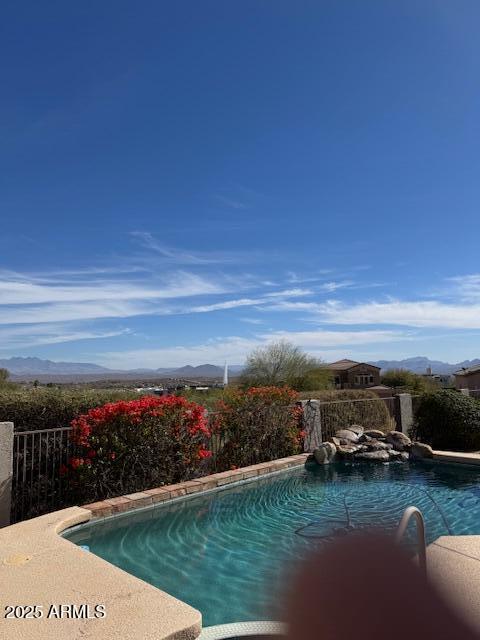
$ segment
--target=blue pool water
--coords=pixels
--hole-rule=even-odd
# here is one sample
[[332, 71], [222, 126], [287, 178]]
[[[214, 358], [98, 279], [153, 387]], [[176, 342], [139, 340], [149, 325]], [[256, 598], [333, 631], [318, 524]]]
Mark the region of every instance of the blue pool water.
[[435, 463], [374, 465], [356, 463], [320, 467], [315, 464], [251, 483], [86, 526], [72, 531], [65, 536], [78, 545], [88, 545], [90, 551], [127, 571], [190, 604], [202, 612], [205, 626], [243, 620], [278, 619], [281, 585], [285, 583], [288, 568], [296, 564], [312, 547], [346, 531], [374, 525], [394, 529], [404, 509], [411, 504], [419, 507], [426, 518], [428, 543], [442, 535], [480, 534], [480, 471], [473, 467]]

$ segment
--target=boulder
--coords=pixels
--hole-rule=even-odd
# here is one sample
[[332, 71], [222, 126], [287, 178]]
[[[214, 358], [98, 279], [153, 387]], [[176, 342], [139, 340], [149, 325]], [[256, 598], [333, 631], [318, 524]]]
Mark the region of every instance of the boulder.
[[313, 454], [315, 461], [319, 464], [328, 464], [333, 461], [336, 455], [336, 449], [335, 445], [329, 442], [321, 443], [318, 448], [314, 450]]
[[410, 452], [412, 459], [418, 459], [433, 458], [433, 451], [431, 447], [427, 444], [419, 442], [414, 442], [411, 447]]
[[362, 443], [368, 443], [368, 442], [373, 440], [375, 438], [371, 438], [373, 437], [366, 435], [364, 432], [359, 438], [359, 442]]
[[396, 459], [401, 460], [404, 452], [397, 451], [393, 449], [392, 449], [388, 451], [391, 460], [395, 460]]
[[388, 443], [373, 439], [370, 439], [369, 441], [365, 443], [365, 445], [369, 451], [387, 450], [392, 449], [392, 445]]
[[409, 460], [409, 453], [407, 452], [401, 452], [393, 449], [388, 452], [390, 457], [390, 460], [394, 460], [398, 462], [405, 462]]
[[343, 430], [340, 430], [335, 433], [335, 437], [341, 440], [342, 441], [347, 441], [353, 443], [357, 443], [359, 439], [359, 436], [354, 432], [350, 430], [345, 429], [341, 429]]
[[342, 444], [342, 441], [338, 438], [333, 436], [329, 438], [328, 437], [328, 442], [331, 443], [332, 443], [336, 446], [338, 446]]
[[409, 437], [401, 432], [397, 431], [390, 431], [385, 438], [386, 442], [392, 444], [394, 449], [398, 451], [404, 451], [410, 448], [411, 444], [411, 441]]
[[377, 439], [385, 437], [385, 433], [383, 431], [375, 429], [369, 429], [364, 431], [364, 435], [370, 437]]
[[361, 452], [355, 455], [355, 459], [358, 459], [379, 462], [389, 462], [390, 458], [389, 452], [382, 450], [377, 451]]
[[357, 425], [352, 425], [345, 428], [348, 429], [346, 430], [352, 431], [360, 437], [364, 432], [364, 430], [363, 426]]
[[346, 458], [350, 458], [355, 454], [359, 452], [364, 452], [364, 447], [360, 445], [350, 444], [342, 445], [337, 447], [337, 453], [341, 456]]

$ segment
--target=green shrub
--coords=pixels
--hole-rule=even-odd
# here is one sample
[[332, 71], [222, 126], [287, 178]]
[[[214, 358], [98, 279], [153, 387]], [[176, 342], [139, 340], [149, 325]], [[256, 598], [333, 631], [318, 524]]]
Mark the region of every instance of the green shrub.
[[405, 369], [389, 369], [381, 377], [381, 383], [390, 387], [397, 389], [401, 389], [404, 391], [410, 391], [416, 393], [422, 393], [430, 391], [434, 391], [438, 389], [440, 385], [434, 381]]
[[0, 421], [8, 421], [13, 422], [16, 431], [21, 431], [67, 427], [76, 416], [86, 412], [91, 408], [98, 407], [114, 400], [139, 398], [135, 392], [86, 390], [63, 390], [48, 388], [37, 388], [23, 389], [18, 387], [14, 389], [6, 389], [0, 388]]
[[189, 402], [195, 402], [205, 407], [210, 410], [214, 410], [215, 407], [219, 400], [223, 399], [224, 392], [224, 388], [211, 388], [204, 391], [198, 391], [195, 389], [186, 389], [176, 393], [177, 396], [186, 398]]
[[419, 400], [415, 415], [415, 419], [412, 434], [414, 438], [429, 444], [435, 449], [468, 451], [480, 449], [480, 402], [453, 390], [442, 390], [437, 392], [426, 394]]
[[228, 390], [217, 406], [218, 412], [211, 419], [212, 438], [218, 451], [214, 460], [217, 470], [225, 470], [259, 463], [293, 455], [303, 450], [303, 433], [300, 426], [300, 409], [294, 405], [298, 394], [287, 387], [253, 387], [246, 391], [236, 390]]

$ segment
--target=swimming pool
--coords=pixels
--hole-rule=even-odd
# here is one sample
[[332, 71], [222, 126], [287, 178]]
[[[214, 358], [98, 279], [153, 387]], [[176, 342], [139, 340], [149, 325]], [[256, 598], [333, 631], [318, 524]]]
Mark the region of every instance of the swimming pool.
[[312, 547], [349, 530], [375, 525], [394, 530], [405, 507], [413, 504], [421, 509], [426, 521], [428, 544], [441, 535], [480, 534], [480, 468], [431, 462], [427, 463], [353, 464], [342, 463], [323, 466], [312, 464], [263, 479], [150, 509], [84, 525], [64, 535], [74, 543], [88, 546], [92, 552], [132, 574], [183, 600], [203, 612], [203, 626], [250, 620], [280, 619], [280, 593], [289, 571]]

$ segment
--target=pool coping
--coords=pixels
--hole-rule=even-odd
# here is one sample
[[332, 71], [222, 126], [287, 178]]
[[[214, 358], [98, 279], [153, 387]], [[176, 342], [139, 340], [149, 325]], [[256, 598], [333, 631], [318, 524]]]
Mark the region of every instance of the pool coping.
[[91, 514], [90, 520], [96, 520], [105, 519], [125, 513], [135, 511], [178, 500], [225, 488], [248, 480], [248, 481], [304, 465], [311, 454], [305, 453], [241, 468], [217, 473], [186, 481], [121, 496], [83, 505], [84, 509], [89, 510]]
[[[0, 529], [0, 581], [2, 588], [0, 607], [33, 605], [39, 606], [43, 616], [35, 620], [0, 618], [0, 638], [22, 638], [22, 640], [69, 640], [73, 637], [93, 637], [97, 640], [130, 640], [135, 637], [144, 640], [194, 640], [200, 635], [202, 627], [202, 614], [189, 605], [76, 545], [61, 535], [66, 531], [89, 522], [115, 516], [222, 489], [304, 465], [310, 454], [300, 454], [291, 457], [220, 473], [189, 481], [107, 500], [82, 507], [76, 506], [50, 513]], [[95, 605], [105, 605], [106, 618], [49, 617], [52, 605], [89, 606], [88, 615], [93, 614]]]
[[[311, 456], [310, 452], [258, 464], [217, 473], [186, 481], [107, 499], [83, 505], [83, 509], [88, 509], [91, 513], [91, 520], [107, 519], [120, 514], [150, 508], [160, 504], [224, 488], [228, 486], [274, 473], [303, 465]], [[455, 463], [473, 465], [480, 465], [480, 454], [434, 450], [432, 460], [439, 462]]]
[[[66, 640], [83, 635], [102, 640], [128, 640], [135, 636], [147, 640], [195, 640], [202, 630], [201, 613], [183, 602], [75, 545], [60, 534], [92, 521], [102, 520], [219, 490], [263, 478], [304, 465], [311, 454], [305, 453], [290, 457], [233, 470], [106, 500], [79, 507], [71, 507], [0, 529], [0, 580], [2, 584], [2, 605], [40, 605], [46, 613], [51, 604], [91, 605], [104, 604], [107, 611], [106, 618], [92, 619], [37, 619], [35, 623], [24, 619], [8, 620], [0, 616], [0, 637], [21, 637], [25, 640]], [[428, 553], [437, 577], [447, 582], [454, 577], [457, 591], [463, 593], [476, 622], [480, 623], [474, 603], [478, 602], [480, 579], [480, 536], [448, 537], [444, 536], [428, 546]], [[433, 461], [480, 465], [480, 454], [433, 451]], [[455, 570], [450, 559], [463, 559], [462, 572]]]
[[433, 460], [440, 462], [456, 463], [460, 464], [475, 465], [473, 466], [480, 465], [480, 454], [476, 453], [470, 453], [451, 451], [447, 451], [433, 450]]

